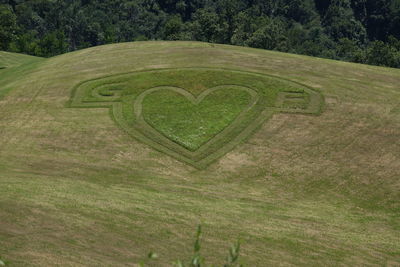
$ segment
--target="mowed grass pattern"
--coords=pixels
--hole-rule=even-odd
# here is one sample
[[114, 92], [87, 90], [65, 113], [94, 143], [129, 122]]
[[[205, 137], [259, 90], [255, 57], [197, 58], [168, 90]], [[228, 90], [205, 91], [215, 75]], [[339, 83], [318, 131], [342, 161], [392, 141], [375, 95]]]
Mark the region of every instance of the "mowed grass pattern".
[[[398, 266], [400, 262], [400, 182], [400, 115], [399, 111], [400, 89], [400, 70], [353, 64], [246, 48], [188, 42], [139, 42], [97, 47], [39, 61], [24, 70], [4, 73], [7, 69], [0, 70], [0, 89], [9, 92], [0, 101], [0, 258], [13, 266], [132, 266], [144, 258], [150, 250], [160, 254], [153, 266], [170, 266], [171, 261], [189, 256], [197, 223], [202, 223], [204, 231], [204, 251], [209, 263], [221, 263], [229, 244], [240, 238], [242, 242], [242, 261], [249, 266], [344, 266]], [[126, 72], [153, 69], [187, 67], [220, 68], [262, 73], [296, 81], [321, 90], [327, 103], [323, 113], [317, 116], [277, 113], [249, 138], [205, 169], [200, 170], [155, 150], [131, 137], [115, 125], [106, 108], [76, 109], [66, 107], [74, 88], [84, 81]]]
[[251, 95], [245, 91], [241, 91], [230, 88], [224, 88], [208, 95], [199, 103], [193, 103], [184, 96], [173, 91], [167, 90], [155, 92], [144, 99], [143, 108], [144, 119], [153, 127], [169, 138], [192, 151], [195, 151], [234, 121], [234, 120], [251, 102]]
[[[317, 115], [322, 112], [324, 105], [323, 97], [319, 91], [297, 83], [261, 74], [234, 70], [206, 68], [195, 68], [165, 69], [130, 72], [93, 79], [79, 83], [73, 90], [68, 106], [72, 108], [109, 108], [111, 116], [118, 126], [134, 138], [158, 150], [199, 169], [205, 168], [241, 143], [247, 138], [276, 112], [286, 112]], [[147, 101], [153, 94], [167, 91], [176, 93], [184, 97], [191, 103], [190, 107], [177, 102], [173, 111], [169, 110], [169, 119], [157, 119], [167, 113], [163, 110], [172, 107], [167, 102], [173, 101], [171, 95], [161, 103], [154, 101]], [[223, 90], [235, 103], [229, 104], [218, 97], [209, 98], [208, 95], [218, 93]], [[242, 96], [236, 95], [238, 91], [247, 93], [250, 97], [244, 106], [237, 105]], [[207, 108], [213, 108], [212, 113], [203, 112], [201, 122], [194, 109], [198, 112]], [[188, 122], [197, 124], [197, 128], [189, 125]], [[196, 106], [201, 105], [201, 110]]]

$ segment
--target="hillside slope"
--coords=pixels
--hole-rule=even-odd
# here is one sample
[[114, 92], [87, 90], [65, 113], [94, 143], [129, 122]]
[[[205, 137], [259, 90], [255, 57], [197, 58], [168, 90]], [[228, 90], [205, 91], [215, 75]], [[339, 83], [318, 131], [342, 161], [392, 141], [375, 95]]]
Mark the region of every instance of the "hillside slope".
[[0, 51], [0, 85], [1, 83], [0, 92], [0, 99], [5, 95], [12, 89], [11, 83], [19, 79], [17, 78], [23, 76], [27, 73], [35, 68], [39, 62], [45, 60], [42, 58], [19, 54]]
[[[47, 59], [34, 58], [18, 67], [0, 70], [0, 258], [14, 266], [36, 265], [41, 266], [132, 266], [144, 258], [149, 251], [156, 251], [160, 256], [153, 266], [168, 266], [172, 261], [190, 256], [196, 224], [202, 223], [204, 230], [203, 252], [210, 263], [221, 263], [227, 253], [228, 245], [238, 238], [242, 240], [242, 262], [249, 266], [281, 265], [285, 266], [400, 265], [400, 70], [347, 63], [247, 48], [191, 42], [136, 42], [95, 47]], [[282, 113], [274, 114], [270, 120], [257, 127], [253, 133], [204, 168], [196, 168], [131, 136], [113, 121], [109, 109], [99, 106], [82, 109], [70, 105], [74, 90], [86, 81], [116, 74], [168, 68], [202, 68], [225, 69], [269, 75], [300, 83], [322, 93], [325, 104], [321, 115]]]

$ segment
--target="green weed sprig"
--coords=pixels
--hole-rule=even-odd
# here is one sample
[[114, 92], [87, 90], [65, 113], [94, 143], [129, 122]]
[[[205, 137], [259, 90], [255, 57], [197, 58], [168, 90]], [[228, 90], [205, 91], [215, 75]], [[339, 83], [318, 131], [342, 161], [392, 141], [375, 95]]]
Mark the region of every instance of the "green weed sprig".
[[[202, 226], [198, 224], [195, 241], [193, 247], [193, 252], [194, 254], [186, 265], [185, 261], [179, 260], [173, 264], [177, 267], [204, 267], [206, 266], [205, 262], [205, 258], [200, 254], [202, 246], [201, 244], [202, 230]], [[242, 267], [244, 266], [238, 263], [240, 254], [240, 242], [238, 241], [234, 244], [233, 244], [229, 250], [229, 254], [226, 260], [226, 263], [221, 266], [225, 267]], [[148, 260], [158, 258], [158, 255], [153, 252], [150, 252], [147, 257]], [[144, 267], [144, 261], [139, 264], [140, 267]], [[217, 265], [208, 265], [211, 267]]]

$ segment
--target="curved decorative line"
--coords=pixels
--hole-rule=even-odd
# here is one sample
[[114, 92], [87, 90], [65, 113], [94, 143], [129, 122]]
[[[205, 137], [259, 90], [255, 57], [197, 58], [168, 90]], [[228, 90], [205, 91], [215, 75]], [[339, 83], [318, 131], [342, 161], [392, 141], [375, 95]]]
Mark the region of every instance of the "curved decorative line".
[[[307, 85], [278, 76], [268, 74], [235, 69], [206, 67], [182, 67], [180, 68], [144, 69], [123, 73], [118, 73], [89, 80], [83, 81], [74, 86], [71, 92], [71, 97], [67, 104], [68, 107], [84, 108], [109, 108], [111, 117], [120, 127], [133, 137], [157, 150], [189, 164], [199, 169], [205, 168], [215, 160], [233, 149], [236, 145], [245, 140], [263, 123], [278, 112], [284, 112], [317, 115], [323, 111], [325, 101], [320, 89], [313, 88]], [[103, 96], [103, 101], [87, 101], [83, 99], [83, 92], [94, 89], [92, 86], [99, 82], [105, 81], [100, 87], [106, 83], [108, 79], [113, 79], [114, 82], [124, 80], [130, 75], [134, 75], [142, 73], [163, 72], [173, 71], [176, 70], [209, 70], [251, 75], [254, 77], [264, 77], [283, 81], [295, 87], [300, 86], [312, 97], [308, 105], [309, 109], [297, 110], [293, 110], [283, 107], [278, 107], [275, 105], [267, 106], [249, 125], [240, 125], [241, 129], [234, 129], [229, 135], [229, 141], [222, 143], [221, 134], [218, 134], [210, 140], [211, 144], [203, 144], [196, 152], [184, 151], [184, 147], [166, 138], [172, 142], [171, 146], [161, 140], [153, 139], [147, 136], [143, 129], [138, 129], [139, 124], [134, 127], [126, 122], [123, 118], [121, 100], [117, 99], [113, 100], [113, 96]], [[188, 92], [192, 97], [192, 102], [198, 100], [203, 93], [196, 98]], [[221, 143], [220, 149], [215, 147]], [[166, 88], [171, 86], [160, 86]], [[257, 104], [254, 108], [258, 108]], [[232, 122], [228, 127], [232, 126]], [[259, 95], [260, 99], [263, 97]], [[155, 130], [159, 135], [159, 132]]]
[[[70, 100], [66, 102], [66, 107], [74, 107], [73, 103], [73, 99], [78, 88], [82, 86], [83, 84], [109, 78], [127, 75], [131, 74], [151, 72], [157, 72], [179, 70], [205, 70], [226, 71], [230, 71], [228, 72], [247, 74], [257, 76], [265, 77], [269, 77], [275, 79], [280, 80], [299, 85], [315, 92], [322, 93], [320, 89], [309, 86], [300, 82], [294, 81], [280, 76], [274, 75], [258, 72], [253, 72], [245, 70], [232, 69], [228, 68], [198, 67], [181, 67], [179, 68], [171, 68], [149, 69], [143, 69], [132, 71], [112, 74], [104, 76], [86, 80], [78, 83], [72, 88]], [[319, 114], [323, 111], [323, 107], [321, 105], [319, 112], [316, 113]], [[324, 102], [324, 96], [321, 94], [322, 102]]]
[[160, 86], [148, 89], [137, 97], [134, 102], [135, 117], [140, 118], [142, 114], [142, 103], [145, 97], [148, 95], [158, 91], [167, 90], [173, 91], [182, 95], [188, 99], [192, 104], [197, 105], [204, 100], [204, 98], [216, 91], [220, 89], [226, 88], [228, 87], [237, 89], [242, 90], [247, 92], [251, 95], [252, 99], [252, 105], [246, 109], [250, 109], [258, 101], [254, 101], [255, 97], [258, 100], [258, 93], [254, 90], [248, 87], [236, 85], [220, 85], [215, 87], [207, 89], [203, 92], [197, 97], [192, 94], [186, 90], [182, 88], [173, 86]]
[[[196, 151], [202, 151], [204, 146], [205, 148], [214, 142], [215, 136], [232, 131], [235, 126], [243, 119], [244, 114], [254, 107], [257, 103], [259, 99], [259, 96], [257, 92], [249, 87], [236, 85], [221, 85], [208, 89], [203, 92], [197, 97], [192, 94], [183, 88], [171, 86], [160, 86], [149, 89], [144, 92], [137, 97], [134, 102], [134, 112], [136, 117], [141, 124], [146, 128], [154, 134], [159, 135], [164, 141], [167, 144], [172, 142], [180, 146], [188, 155], [194, 156], [197, 154]], [[248, 92], [251, 96], [251, 100], [244, 110], [242, 110], [230, 124], [225, 127], [212, 138], [203, 144], [195, 150], [190, 150], [166, 136], [160, 132], [148, 123], [145, 119], [142, 113], [143, 107], [142, 103], [145, 97], [155, 92], [164, 90], [168, 90], [176, 92], [182, 95], [188, 99], [191, 103], [196, 105], [200, 103], [206, 97], [216, 91], [228, 87], [237, 89]]]
[[[92, 90], [91, 95], [100, 99], [102, 99], [110, 101], [117, 100], [121, 95], [121, 89], [116, 89], [110, 88], [108, 87], [124, 84], [121, 82], [115, 82], [117, 83], [103, 84], [93, 89]], [[110, 95], [104, 95], [104, 92], [106, 92]]]

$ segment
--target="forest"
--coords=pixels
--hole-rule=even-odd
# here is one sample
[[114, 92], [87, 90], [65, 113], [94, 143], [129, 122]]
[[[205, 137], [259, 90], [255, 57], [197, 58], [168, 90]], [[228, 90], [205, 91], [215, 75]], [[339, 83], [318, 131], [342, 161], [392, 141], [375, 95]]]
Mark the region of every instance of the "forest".
[[190, 40], [252, 47], [340, 60], [376, 65], [400, 68], [400, 0], [107, 0], [0, 0], [0, 50], [3, 50], [39, 56], [48, 57], [84, 48], [111, 43], [152, 40]]

